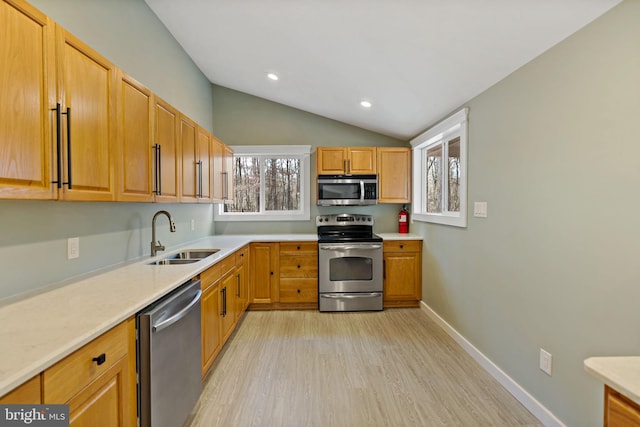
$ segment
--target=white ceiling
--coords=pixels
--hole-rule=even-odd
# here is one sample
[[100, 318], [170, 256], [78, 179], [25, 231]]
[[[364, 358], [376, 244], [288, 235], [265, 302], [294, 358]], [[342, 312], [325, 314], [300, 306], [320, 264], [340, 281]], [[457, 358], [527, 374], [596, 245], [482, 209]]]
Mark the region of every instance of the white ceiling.
[[[211, 82], [323, 116], [402, 139], [409, 139], [427, 128], [464, 103], [616, 5], [621, 0], [179, 0], [145, 0]], [[267, 79], [266, 72], [275, 72], [281, 77], [277, 82]], [[360, 100], [368, 100], [374, 105], [368, 110], [360, 106]]]

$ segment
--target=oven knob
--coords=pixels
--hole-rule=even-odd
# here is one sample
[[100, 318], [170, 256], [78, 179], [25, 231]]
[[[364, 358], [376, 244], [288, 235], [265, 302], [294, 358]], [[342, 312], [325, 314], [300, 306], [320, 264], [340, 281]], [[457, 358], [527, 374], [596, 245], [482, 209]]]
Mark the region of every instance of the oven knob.
[[320, 216], [320, 218], [318, 218], [318, 222], [323, 222], [323, 220]]
[[372, 218], [368, 218], [368, 221], [371, 222], [372, 220]]

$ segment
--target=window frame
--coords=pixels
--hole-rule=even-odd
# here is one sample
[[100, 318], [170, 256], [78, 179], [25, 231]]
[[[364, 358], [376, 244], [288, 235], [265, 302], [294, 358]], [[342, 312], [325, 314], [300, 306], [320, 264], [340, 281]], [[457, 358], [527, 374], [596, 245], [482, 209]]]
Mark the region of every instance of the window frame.
[[[467, 160], [468, 138], [468, 114], [469, 108], [465, 107], [410, 141], [413, 153], [413, 188], [412, 219], [416, 221], [426, 222], [461, 227], [467, 227]], [[460, 211], [447, 211], [447, 201], [449, 192], [448, 179], [442, 179], [441, 213], [427, 212], [426, 204], [427, 184], [426, 150], [441, 145], [443, 162], [442, 173], [443, 177], [448, 174], [447, 160], [448, 143], [458, 137], [460, 138], [460, 170], [459, 189]]]
[[[243, 145], [230, 147], [234, 152], [234, 157], [239, 156], [249, 156], [261, 158], [272, 158], [276, 157], [300, 159], [300, 209], [293, 211], [272, 211], [250, 212], [224, 212], [224, 204], [219, 204], [214, 210], [214, 221], [294, 221], [306, 221], [310, 220], [310, 176], [311, 170], [310, 163], [311, 145], [273, 145], [255, 146]], [[264, 165], [262, 161], [260, 163], [260, 171], [261, 179], [264, 175]], [[262, 178], [260, 182], [261, 188], [261, 194], [264, 194], [264, 188], [265, 182]]]

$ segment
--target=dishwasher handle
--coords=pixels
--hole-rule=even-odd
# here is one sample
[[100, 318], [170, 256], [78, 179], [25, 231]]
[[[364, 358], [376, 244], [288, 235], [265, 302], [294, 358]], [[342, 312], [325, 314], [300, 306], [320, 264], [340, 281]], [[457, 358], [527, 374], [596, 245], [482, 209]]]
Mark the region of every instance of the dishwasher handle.
[[154, 333], [162, 330], [170, 326], [178, 321], [187, 315], [190, 310], [199, 302], [201, 297], [202, 291], [198, 290], [192, 301], [190, 301], [188, 305], [178, 312], [174, 314], [165, 320], [159, 323], [151, 326]]

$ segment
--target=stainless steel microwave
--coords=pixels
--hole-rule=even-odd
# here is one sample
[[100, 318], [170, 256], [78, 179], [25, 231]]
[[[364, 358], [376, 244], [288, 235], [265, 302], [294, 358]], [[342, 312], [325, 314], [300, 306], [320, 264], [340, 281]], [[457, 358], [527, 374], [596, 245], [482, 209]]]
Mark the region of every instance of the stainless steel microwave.
[[318, 175], [317, 199], [318, 206], [343, 206], [370, 205], [377, 204], [378, 192], [378, 182], [377, 175]]

